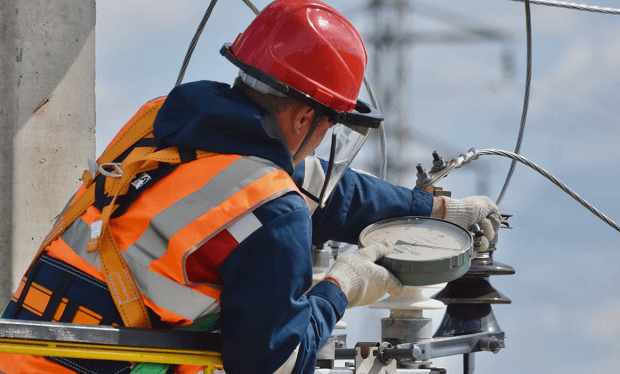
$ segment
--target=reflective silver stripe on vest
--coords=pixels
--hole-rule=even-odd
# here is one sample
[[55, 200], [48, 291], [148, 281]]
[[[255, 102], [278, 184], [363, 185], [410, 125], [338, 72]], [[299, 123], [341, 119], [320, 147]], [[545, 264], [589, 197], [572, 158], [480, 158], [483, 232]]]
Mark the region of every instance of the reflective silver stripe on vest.
[[173, 235], [198, 218], [219, 205], [232, 196], [260, 178], [278, 169], [273, 163], [262, 162], [257, 160], [241, 157], [217, 174], [198, 190], [182, 199], [151, 218], [149, 226], [140, 239], [130, 246], [126, 251], [126, 255], [133, 258], [144, 267], [148, 267], [151, 262], [163, 256], [169, 246], [169, 240]]
[[258, 218], [252, 213], [250, 213], [228, 227], [227, 230], [234, 239], [239, 243], [240, 243], [257, 230], [263, 225]]
[[[199, 248], [210, 240], [216, 235], [223, 230], [231, 227], [245, 218], [248, 213], [270, 201], [274, 200], [283, 195], [290, 192], [299, 192], [295, 187], [287, 187], [273, 194], [258, 202], [253, 206], [249, 207], [237, 217], [230, 221], [222, 225], [220, 229], [214, 232], [197, 244], [190, 248], [184, 253], [182, 261], [183, 265], [183, 273], [185, 284], [198, 284], [189, 281], [185, 266], [187, 261], [188, 256], [195, 252]], [[253, 217], [255, 214], [250, 213]], [[249, 232], [248, 236], [252, 234]], [[261, 227], [256, 227], [257, 229]]]
[[138, 263], [130, 257], [125, 255], [124, 257], [130, 269], [138, 287], [144, 296], [159, 306], [190, 320], [194, 320], [199, 317], [208, 314], [219, 312], [220, 308], [219, 304], [217, 300], [194, 290], [158, 274], [150, 270]]
[[[159, 306], [190, 320], [194, 320], [201, 316], [218, 312], [220, 307], [217, 300], [147, 269], [151, 262], [160, 258], [166, 251], [171, 237], [193, 221], [260, 178], [278, 169], [273, 163], [262, 159], [241, 157], [217, 174], [197, 191], [187, 196], [153, 217], [147, 229], [137, 242], [130, 246], [123, 255], [142, 294]], [[78, 255], [92, 265], [101, 270], [101, 266], [98, 252], [87, 253], [86, 248], [91, 235], [90, 226], [81, 218], [77, 218], [60, 237]], [[241, 181], [236, 183], [230, 181]]]
[[60, 237], [75, 253], [92, 265], [101, 271], [101, 266], [98, 251], [89, 253], [86, 252], [86, 248], [91, 236], [91, 230], [87, 223], [79, 216], [66, 230]]
[[[139, 288], [143, 295], [158, 305], [179, 315], [190, 320], [194, 320], [201, 316], [219, 311], [219, 303], [214, 299], [151, 271], [136, 262], [129, 256], [124, 257]], [[101, 270], [99, 252], [86, 253], [87, 244], [90, 239], [90, 229], [88, 225], [82, 218], [78, 217], [60, 237], [73, 251], [90, 264]]]

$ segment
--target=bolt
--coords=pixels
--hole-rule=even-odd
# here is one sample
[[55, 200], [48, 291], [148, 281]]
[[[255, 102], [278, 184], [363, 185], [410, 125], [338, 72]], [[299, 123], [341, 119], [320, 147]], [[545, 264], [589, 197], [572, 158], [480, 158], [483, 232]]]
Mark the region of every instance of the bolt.
[[422, 164], [418, 164], [416, 167], [417, 171], [418, 171], [416, 184], [419, 186], [426, 186], [430, 185], [432, 180], [431, 177], [421, 165]]
[[433, 159], [433, 167], [431, 168], [431, 172], [437, 172], [443, 170], [447, 165], [447, 164], [438, 153], [437, 151], [433, 151], [432, 153]]
[[500, 341], [497, 337], [493, 336], [494, 337], [482, 339], [480, 342], [480, 349], [484, 351], [491, 351], [494, 353], [498, 353], [500, 349], [505, 347], [505, 345], [504, 341]]
[[495, 340], [494, 340], [490, 342], [490, 347], [492, 351], [495, 351], [505, 347], [503, 341]]
[[418, 346], [414, 346], [412, 350], [412, 355], [414, 359], [418, 359], [424, 352], [422, 349], [422, 352]]

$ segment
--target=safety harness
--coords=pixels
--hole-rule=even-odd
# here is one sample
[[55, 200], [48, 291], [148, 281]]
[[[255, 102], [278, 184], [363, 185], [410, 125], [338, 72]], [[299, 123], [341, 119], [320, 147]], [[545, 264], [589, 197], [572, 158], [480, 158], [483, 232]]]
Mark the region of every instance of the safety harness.
[[[158, 150], [153, 133], [153, 121], [166, 98], [159, 98], [144, 105], [125, 127], [124, 131], [115, 139], [97, 161], [97, 171], [93, 173], [87, 169], [83, 174], [82, 179], [85, 189], [61, 215], [41, 245], [34, 259], [33, 264], [51, 243], [61, 235], [91, 205], [97, 206], [101, 211], [101, 219], [91, 224], [91, 238], [88, 244], [87, 252], [99, 251], [102, 271], [115, 304], [126, 327], [148, 328], [152, 326], [144, 301], [127, 264], [109, 228], [109, 219], [116, 210], [128, 200], [127, 192], [132, 183], [141, 183], [140, 178], [136, 179], [137, 175], [175, 165], [214, 155], [215, 153], [197, 150], [183, 150], [173, 147]], [[122, 162], [115, 162], [126, 154]]]

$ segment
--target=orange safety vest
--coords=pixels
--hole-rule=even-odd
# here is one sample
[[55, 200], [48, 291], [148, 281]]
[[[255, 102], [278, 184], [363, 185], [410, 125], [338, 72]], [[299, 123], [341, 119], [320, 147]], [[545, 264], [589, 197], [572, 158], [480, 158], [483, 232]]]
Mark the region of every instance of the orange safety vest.
[[[181, 165], [174, 171], [141, 194], [131, 206], [118, 218], [110, 219], [110, 228], [120, 248], [146, 304], [166, 322], [173, 325], [186, 325], [198, 317], [219, 311], [219, 287], [208, 284], [196, 284], [189, 281], [186, 269], [186, 261], [192, 253], [222, 231], [228, 229], [239, 243], [261, 225], [251, 212], [263, 204], [297, 188], [287, 173], [268, 161], [234, 155], [215, 155]], [[67, 228], [65, 232], [46, 249], [48, 254], [82, 270], [98, 279], [105, 280], [101, 267], [98, 252], [87, 253], [86, 246], [91, 236], [91, 225], [100, 219], [101, 213], [92, 205]]]
[[[219, 312], [220, 285], [196, 282], [188, 277], [188, 261], [193, 253], [225, 230], [239, 243], [262, 225], [252, 213], [258, 207], [287, 193], [300, 192], [288, 174], [273, 163], [260, 158], [226, 154], [211, 154], [193, 161], [180, 164], [176, 169], [143, 192], [119, 217], [109, 219], [109, 229], [117, 244], [146, 305], [159, 315], [162, 321], [174, 326], [190, 324], [199, 317]], [[49, 255], [73, 266], [102, 281], [106, 281], [102, 268], [98, 251], [88, 251], [89, 242], [98, 228], [93, 227], [93, 223], [100, 221], [102, 213], [92, 204], [44, 249]], [[77, 201], [87, 188], [86, 182], [71, 202]], [[135, 183], [132, 188], [140, 188], [140, 183]]]

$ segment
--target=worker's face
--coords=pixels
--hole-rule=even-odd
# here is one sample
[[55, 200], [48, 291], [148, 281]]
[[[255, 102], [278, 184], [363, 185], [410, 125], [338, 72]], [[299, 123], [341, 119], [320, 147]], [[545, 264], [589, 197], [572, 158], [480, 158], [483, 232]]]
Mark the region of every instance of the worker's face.
[[[302, 161], [314, 150], [319, 146], [325, 136], [327, 131], [332, 127], [332, 123], [328, 122], [328, 118], [323, 117], [317, 126], [310, 139], [307, 144], [299, 155], [294, 161], [295, 165]], [[310, 120], [306, 120], [302, 125], [295, 139], [296, 147], [293, 154], [298, 150], [309, 131], [314, 120], [314, 115]]]

